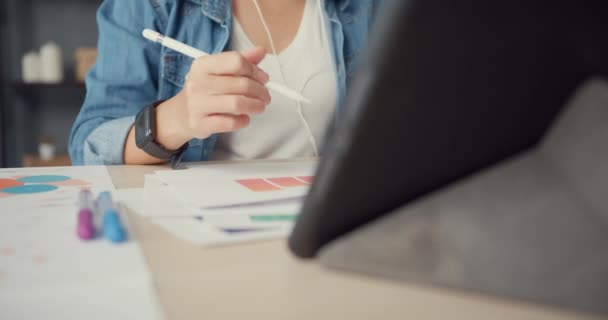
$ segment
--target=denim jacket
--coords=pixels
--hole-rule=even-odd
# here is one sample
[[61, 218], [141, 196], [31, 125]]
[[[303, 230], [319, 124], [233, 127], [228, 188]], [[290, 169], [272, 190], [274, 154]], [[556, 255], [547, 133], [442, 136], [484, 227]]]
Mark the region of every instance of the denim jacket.
[[[216, 53], [226, 50], [232, 30], [231, 0], [105, 0], [97, 12], [99, 32], [98, 50], [99, 54], [95, 65], [86, 78], [87, 92], [84, 104], [75, 122], [70, 135], [69, 150], [74, 165], [123, 164], [123, 151], [127, 134], [134, 123], [135, 115], [146, 106], [156, 101], [169, 99], [177, 94], [184, 84], [184, 77], [188, 72], [193, 59], [144, 39], [141, 32], [146, 28], [150, 28], [209, 53]], [[367, 38], [371, 22], [380, 1], [370, 0], [322, 0], [325, 21], [331, 44], [338, 82], [340, 102], [344, 97], [351, 76], [356, 68], [359, 54]], [[206, 139], [190, 141], [183, 157], [183, 161], [204, 161], [208, 159], [217, 139], [217, 134]]]

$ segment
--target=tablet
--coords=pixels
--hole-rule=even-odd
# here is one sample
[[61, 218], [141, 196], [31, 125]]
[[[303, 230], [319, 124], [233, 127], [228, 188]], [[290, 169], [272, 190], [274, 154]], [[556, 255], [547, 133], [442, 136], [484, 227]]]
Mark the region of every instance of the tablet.
[[535, 146], [543, 136], [576, 88], [591, 76], [608, 74], [608, 42], [603, 35], [608, 34], [608, 12], [605, 2], [499, 1], [394, 0], [385, 2], [346, 100], [337, 116], [339, 123], [328, 138], [315, 180], [289, 240], [289, 248], [299, 257], [314, 257], [320, 248], [334, 239], [407, 203]]

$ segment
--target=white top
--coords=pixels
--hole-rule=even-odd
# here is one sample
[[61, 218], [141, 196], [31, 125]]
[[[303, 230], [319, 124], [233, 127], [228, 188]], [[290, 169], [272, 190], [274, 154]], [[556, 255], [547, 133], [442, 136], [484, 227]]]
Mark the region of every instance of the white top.
[[[310, 127], [317, 144], [320, 146], [327, 126], [334, 113], [338, 97], [337, 77], [329, 49], [328, 36], [323, 35], [322, 20], [323, 16], [316, 4], [316, 0], [307, 0], [299, 30], [291, 44], [276, 57], [269, 53], [259, 65], [263, 70], [267, 72], [272, 80], [294, 89], [310, 100], [312, 104], [302, 104], [303, 115]], [[220, 134], [217, 145], [210, 158], [212, 160], [262, 159], [274, 158], [274, 159], [315, 156], [306, 126], [298, 115], [298, 103], [270, 90], [272, 100], [264, 113], [252, 116], [250, 126], [236, 132]], [[233, 19], [233, 32], [230, 44], [232, 50], [239, 51], [246, 50], [254, 46], [236, 19]], [[279, 59], [286, 79], [282, 78], [278, 61]]]

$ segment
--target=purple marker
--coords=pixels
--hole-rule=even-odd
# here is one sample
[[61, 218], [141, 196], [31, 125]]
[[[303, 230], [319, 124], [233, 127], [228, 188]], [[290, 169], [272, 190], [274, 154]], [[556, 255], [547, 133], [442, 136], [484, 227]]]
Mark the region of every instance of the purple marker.
[[93, 197], [91, 191], [87, 189], [82, 189], [79, 195], [79, 199], [78, 203], [79, 209], [77, 220], [76, 234], [80, 239], [84, 241], [93, 239], [95, 236], [95, 232], [93, 212]]

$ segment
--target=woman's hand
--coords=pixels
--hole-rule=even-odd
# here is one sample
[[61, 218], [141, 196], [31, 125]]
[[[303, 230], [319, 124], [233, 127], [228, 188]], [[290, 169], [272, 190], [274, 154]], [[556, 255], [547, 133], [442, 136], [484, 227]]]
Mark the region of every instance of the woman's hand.
[[269, 79], [268, 75], [256, 66], [266, 56], [263, 48], [259, 47], [243, 52], [226, 52], [203, 57], [194, 61], [187, 76], [183, 90], [176, 96], [157, 107], [157, 141], [168, 149], [176, 149], [193, 138], [204, 139], [215, 133], [236, 131], [245, 127], [249, 124], [251, 115], [258, 114], [264, 111], [271, 99], [268, 90], [264, 85]]

